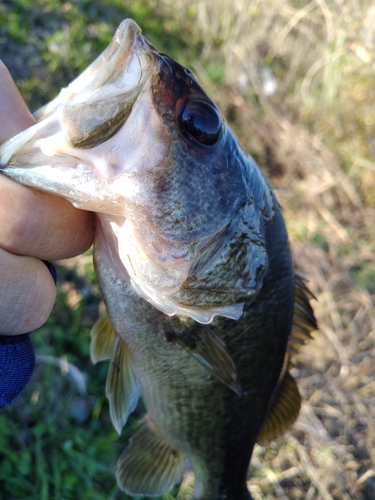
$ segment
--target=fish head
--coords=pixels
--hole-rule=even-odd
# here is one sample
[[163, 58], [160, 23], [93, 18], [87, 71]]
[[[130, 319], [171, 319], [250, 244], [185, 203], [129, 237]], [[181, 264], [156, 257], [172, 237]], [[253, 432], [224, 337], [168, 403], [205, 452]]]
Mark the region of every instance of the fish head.
[[98, 235], [113, 246], [107, 255], [116, 253], [123, 274], [136, 292], [167, 314], [183, 313], [203, 323], [209, 323], [216, 314], [238, 319], [241, 314], [244, 299], [256, 296], [267, 268], [266, 227], [273, 217], [276, 202], [270, 188], [252, 160], [243, 151], [216, 106], [207, 95], [192, 72], [155, 48], [147, 41], [134, 21], [126, 20], [121, 23], [110, 45], [99, 58], [53, 100], [36, 114], [37, 123], [0, 147], [1, 172], [22, 183], [66, 198], [79, 208], [99, 213]]

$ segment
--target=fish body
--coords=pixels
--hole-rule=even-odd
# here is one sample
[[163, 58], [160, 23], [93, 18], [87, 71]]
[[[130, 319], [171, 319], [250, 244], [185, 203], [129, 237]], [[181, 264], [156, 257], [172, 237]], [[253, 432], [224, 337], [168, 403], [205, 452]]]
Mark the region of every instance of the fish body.
[[68, 198], [75, 206], [96, 212], [94, 264], [108, 314], [93, 328], [91, 352], [94, 362], [110, 358], [107, 388], [112, 420], [119, 433], [142, 394], [148, 412], [142, 428], [133, 438], [119, 460], [116, 472], [120, 488], [134, 495], [156, 495], [166, 493], [178, 482], [187, 466], [194, 470], [194, 498], [202, 500], [243, 500], [251, 498], [246, 485], [248, 467], [255, 441], [279, 434], [298, 414], [300, 398], [288, 371], [289, 356], [288, 345], [302, 343], [316, 325], [309, 303], [309, 294], [301, 279], [295, 277], [284, 223], [274, 194], [251, 158], [244, 153], [227, 124], [190, 71], [150, 45], [132, 20], [122, 22], [110, 46], [89, 68], [38, 114], [38, 124], [0, 147], [1, 172], [22, 183]]
[[[246, 485], [247, 470], [255, 440], [265, 417], [270, 397], [277, 383], [283, 364], [293, 313], [293, 272], [283, 223], [280, 215], [268, 229], [269, 269], [256, 301], [245, 306], [244, 312], [239, 320], [216, 317], [209, 326], [224, 341], [237, 369], [242, 389], [242, 396], [231, 390], [213, 375], [173, 339], [180, 331], [192, 336], [203, 327], [194, 320], [178, 315], [168, 317], [132, 291], [126, 281], [118, 278], [119, 274], [97, 242], [95, 246], [95, 261], [100, 285], [114, 329], [125, 341], [132, 355], [134, 369], [148, 413], [158, 431], [176, 449], [183, 452], [188, 458], [195, 476], [195, 498], [210, 500], [250, 498]], [[131, 456], [122, 467], [120, 459], [119, 474], [125, 484], [129, 484], [134, 476]], [[160, 459], [157, 452], [146, 460], [158, 463]], [[125, 489], [134, 495], [138, 491], [129, 486]]]

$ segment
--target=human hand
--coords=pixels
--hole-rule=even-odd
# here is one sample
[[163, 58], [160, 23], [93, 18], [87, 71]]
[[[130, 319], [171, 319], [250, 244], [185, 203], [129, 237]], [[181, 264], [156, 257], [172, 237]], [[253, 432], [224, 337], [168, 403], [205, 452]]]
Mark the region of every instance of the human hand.
[[[20, 185], [0, 174], [0, 335], [14, 335], [28, 332], [37, 328], [45, 322], [51, 311], [56, 297], [55, 286], [48, 269], [40, 259], [47, 260], [63, 259], [78, 255], [88, 249], [92, 243], [94, 231], [94, 218], [92, 213], [76, 209], [66, 199], [46, 194]], [[34, 120], [4, 64], [0, 60], [0, 144], [35, 123]]]
[[[48, 260], [67, 258], [84, 252], [92, 243], [94, 231], [94, 214], [76, 209], [64, 199], [33, 190], [20, 185], [0, 174], [0, 409], [14, 401], [26, 385], [34, 369], [35, 359], [33, 346], [27, 333], [43, 324], [51, 312], [56, 296], [55, 286], [48, 267], [39, 259]], [[5, 66], [0, 60], [0, 144], [35, 123], [33, 118]]]

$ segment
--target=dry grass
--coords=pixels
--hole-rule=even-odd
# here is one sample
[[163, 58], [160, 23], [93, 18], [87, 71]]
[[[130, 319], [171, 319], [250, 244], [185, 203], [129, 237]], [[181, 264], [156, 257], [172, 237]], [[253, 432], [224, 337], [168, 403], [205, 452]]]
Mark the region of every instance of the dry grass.
[[[285, 216], [297, 269], [309, 279], [311, 289], [318, 299], [314, 306], [320, 329], [312, 342], [301, 350], [294, 369], [304, 401], [300, 416], [290, 433], [267, 448], [256, 448], [249, 487], [255, 499], [287, 498], [306, 499], [375, 499], [375, 315], [374, 310], [375, 282], [375, 233], [374, 229], [375, 171], [374, 160], [375, 98], [375, 8], [371, 1], [349, 0], [314, 0], [310, 1], [274, 0], [231, 0], [199, 1], [173, 0], [174, 11], [184, 24], [191, 22], [191, 33], [198, 33], [202, 41], [202, 58], [193, 68], [228, 117], [245, 147], [253, 153], [275, 188]], [[207, 69], [207, 62], [225, 68], [224, 85], [215, 86]], [[264, 76], [274, 74], [277, 91], [267, 96]], [[173, 2], [163, 0], [163, 8], [168, 12]]]

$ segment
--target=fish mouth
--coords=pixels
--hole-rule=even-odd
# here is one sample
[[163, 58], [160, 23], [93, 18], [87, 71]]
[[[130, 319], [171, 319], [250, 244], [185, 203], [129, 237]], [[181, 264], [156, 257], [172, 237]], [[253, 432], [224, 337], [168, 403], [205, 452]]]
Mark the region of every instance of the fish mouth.
[[140, 94], [146, 93], [151, 76], [157, 71], [157, 51], [141, 34], [141, 28], [133, 21], [127, 18], [119, 26], [109, 46], [90, 66], [54, 99], [35, 114], [36, 124], [0, 146], [0, 172], [23, 184], [67, 198], [78, 208], [123, 216], [126, 199], [132, 196], [136, 188], [129, 175], [129, 182], [122, 180], [120, 189], [116, 190], [114, 181], [126, 171], [126, 143], [120, 149], [114, 137], [118, 135], [127, 121]]

